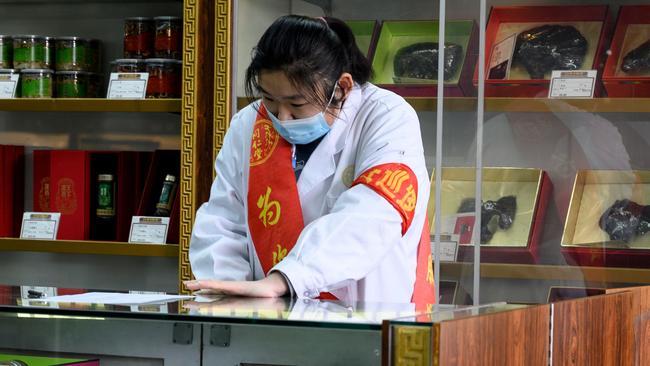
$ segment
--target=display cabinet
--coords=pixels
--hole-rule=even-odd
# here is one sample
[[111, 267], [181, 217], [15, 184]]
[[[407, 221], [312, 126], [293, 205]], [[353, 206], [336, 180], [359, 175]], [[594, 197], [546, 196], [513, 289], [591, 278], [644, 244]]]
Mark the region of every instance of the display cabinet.
[[[436, 264], [436, 277], [456, 294], [443, 298], [476, 303], [499, 301], [526, 303], [547, 303], [552, 288], [575, 288], [564, 293], [573, 296], [588, 296], [609, 288], [648, 283], [650, 274], [645, 267], [644, 211], [647, 201], [643, 177], [650, 163], [645, 154], [650, 132], [647, 122], [650, 112], [643, 94], [645, 71], [621, 74], [622, 58], [635, 56], [639, 66], [646, 60], [642, 54], [646, 22], [634, 1], [563, 2], [550, 0], [490, 1], [408, 1], [404, 2], [330, 1], [269, 1], [239, 0], [230, 3], [233, 28], [231, 92], [236, 101], [234, 111], [248, 104], [243, 91], [243, 73], [249, 62], [251, 50], [262, 33], [278, 16], [292, 13], [316, 16], [331, 15], [348, 21], [375, 20], [381, 24], [374, 51], [370, 50], [373, 65], [380, 68], [381, 84], [403, 95], [418, 113], [427, 163], [432, 179], [430, 214], [433, 242], [459, 243], [449, 228], [448, 220], [457, 220], [461, 196], [445, 187], [445, 178], [459, 168], [467, 169], [462, 198], [479, 198], [472, 207], [482, 207], [469, 216], [474, 220], [483, 213], [486, 201], [498, 199], [493, 192], [517, 196], [515, 225], [526, 225], [528, 236], [522, 240], [523, 251], [487, 243], [477, 249], [478, 229], [468, 245], [459, 246], [459, 255]], [[453, 92], [447, 82], [440, 86], [428, 79], [429, 91], [436, 90], [438, 98], [423, 94], [413, 94], [412, 89], [393, 85], [391, 57], [398, 51], [381, 41], [381, 30], [405, 23], [399, 32], [413, 32], [414, 41], [423, 42], [421, 22], [438, 22], [442, 27], [429, 30], [430, 42], [455, 42], [458, 21], [475, 22], [478, 34], [466, 48], [474, 50], [473, 85], [477, 94]], [[593, 98], [548, 98], [552, 70], [577, 72], [576, 77], [586, 70], [595, 70]], [[633, 213], [628, 209], [620, 215], [642, 222], [629, 243], [614, 239], [599, 224], [600, 218], [615, 200], [632, 200], [641, 208]], [[494, 170], [539, 171], [545, 183], [537, 187], [538, 202], [524, 203], [524, 195], [510, 183], [493, 187]], [[578, 184], [601, 170], [617, 182], [605, 185], [617, 191], [594, 191], [586, 197]], [[577, 52], [580, 66], [559, 63], [546, 51], [571, 40], [571, 35], [585, 45], [563, 50], [565, 58]], [[496, 46], [512, 35], [512, 46], [505, 50], [508, 78], [500, 78], [491, 58]], [[541, 77], [521, 76], [541, 64], [545, 57], [550, 69]], [[526, 40], [523, 35], [528, 29], [546, 26], [542, 32]], [[525, 47], [536, 48], [539, 54], [516, 54]], [[576, 242], [576, 233], [589, 236], [589, 241]], [[515, 234], [499, 228], [494, 237]], [[579, 216], [577, 204], [588, 211], [590, 216]], [[612, 198], [613, 202], [599, 203], [603, 195]], [[551, 34], [553, 30], [563, 30], [556, 40]], [[442, 171], [439, 182], [433, 171]], [[436, 200], [436, 184], [442, 189]], [[408, 45], [404, 42], [393, 46], [398, 48]], [[358, 34], [367, 38], [367, 31]], [[502, 45], [495, 51], [504, 52]]]

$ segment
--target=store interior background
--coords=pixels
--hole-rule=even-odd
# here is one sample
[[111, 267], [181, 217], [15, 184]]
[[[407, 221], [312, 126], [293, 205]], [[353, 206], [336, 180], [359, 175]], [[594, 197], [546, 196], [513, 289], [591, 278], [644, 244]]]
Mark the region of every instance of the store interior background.
[[[647, 114], [617, 113], [487, 112], [485, 116], [483, 143], [483, 166], [540, 168], [548, 172], [553, 183], [552, 199], [546, 213], [540, 263], [559, 265], [569, 264], [558, 250], [575, 175], [577, 169], [650, 169], [650, 157], [647, 153], [650, 133]], [[134, 150], [180, 149], [180, 115], [169, 113], [101, 113], [0, 112], [0, 144], [28, 145], [28, 153], [35, 148]], [[178, 263], [176, 258], [125, 257], [51, 253], [10, 252], [3, 255], [3, 267], [0, 282], [126, 290], [133, 289], [174, 292], [178, 290]], [[121, 56], [124, 18], [132, 16], [182, 15], [183, 5], [180, 1], [135, 2], [122, 0], [90, 2], [78, 1], [0, 1], [0, 11], [13, 15], [2, 21], [2, 34], [40, 34], [50, 36], [77, 36], [102, 39], [104, 49], [104, 72], [108, 73], [110, 61]], [[248, 64], [252, 47], [266, 28], [279, 16], [291, 13], [319, 16], [324, 14], [319, 7], [305, 1], [281, 0], [240, 0], [235, 3], [233, 106], [243, 94], [243, 74]], [[344, 19], [410, 20], [439, 18], [439, 1], [407, 0], [381, 0], [372, 2], [356, 0], [332, 0], [332, 15]], [[446, 111], [444, 115], [443, 151], [442, 162], [445, 167], [476, 166], [476, 111]], [[481, 303], [500, 301], [546, 303], [548, 286], [591, 286], [580, 279], [569, 281], [498, 279], [491, 278], [481, 281]], [[418, 112], [428, 167], [431, 173], [435, 162], [436, 112]], [[447, 20], [479, 19], [478, 1], [473, 0], [447, 1]], [[487, 2], [486, 6], [533, 5], [567, 5], [565, 0], [496, 0]], [[641, 1], [619, 0], [612, 3], [605, 1], [573, 0], [572, 5], [610, 4], [615, 15], [620, 5], [636, 5]], [[442, 278], [461, 282], [463, 288], [471, 293], [472, 272], [462, 272], [460, 277], [443, 273]], [[31, 170], [28, 162], [25, 208], [31, 208]]]

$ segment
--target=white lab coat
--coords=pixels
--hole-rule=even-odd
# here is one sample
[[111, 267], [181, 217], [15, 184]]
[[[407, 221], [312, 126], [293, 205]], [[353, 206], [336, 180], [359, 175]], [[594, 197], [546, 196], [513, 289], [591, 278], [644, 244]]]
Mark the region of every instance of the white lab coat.
[[[294, 247], [285, 258], [272, 269], [282, 272], [290, 282], [298, 298], [315, 298], [322, 292], [330, 292], [344, 301], [410, 302], [415, 281], [417, 249], [424, 223], [429, 192], [429, 186], [418, 119], [412, 107], [398, 95], [367, 83], [353, 88], [331, 130], [322, 140], [307, 162], [297, 183], [305, 226]], [[265, 277], [247, 226], [247, 194], [251, 135], [257, 112], [254, 105], [249, 105], [234, 116], [215, 164], [217, 177], [212, 185], [210, 199], [197, 210], [188, 256], [196, 279], [253, 280]], [[367, 169], [385, 163], [404, 163], [415, 172], [418, 182], [418, 193], [415, 216], [409, 230], [402, 237], [401, 216], [387, 200], [365, 185], [359, 185], [349, 188], [349, 184]]]

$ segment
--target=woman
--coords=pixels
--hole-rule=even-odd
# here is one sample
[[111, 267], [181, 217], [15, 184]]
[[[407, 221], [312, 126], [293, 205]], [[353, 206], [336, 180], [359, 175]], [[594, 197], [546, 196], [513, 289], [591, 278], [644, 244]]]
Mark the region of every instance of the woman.
[[225, 294], [260, 297], [276, 297], [291, 294], [306, 298], [335, 298], [345, 301], [373, 301], [434, 303], [429, 237], [425, 215], [429, 187], [417, 114], [401, 97], [367, 83], [372, 73], [369, 62], [356, 46], [351, 30], [340, 20], [289, 15], [277, 19], [260, 39], [246, 73], [246, 91], [249, 96], [261, 95], [262, 99], [248, 106], [234, 116], [215, 164], [217, 176], [211, 190], [210, 200], [198, 209], [190, 245], [190, 260], [196, 280], [185, 282], [190, 290], [204, 289]]

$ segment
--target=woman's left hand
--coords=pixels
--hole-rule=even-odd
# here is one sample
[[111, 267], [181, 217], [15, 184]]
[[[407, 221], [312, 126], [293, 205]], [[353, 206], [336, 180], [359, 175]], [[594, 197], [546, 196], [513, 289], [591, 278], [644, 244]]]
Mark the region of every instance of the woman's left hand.
[[207, 279], [203, 280], [184, 281], [185, 286], [190, 290], [196, 291], [201, 290], [208, 293], [220, 294], [234, 296], [259, 297], [279, 297], [285, 295], [288, 291], [288, 285], [283, 276], [277, 272], [272, 272], [269, 276], [263, 279], [254, 281], [224, 281]]

